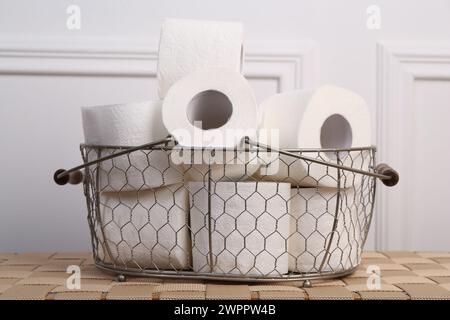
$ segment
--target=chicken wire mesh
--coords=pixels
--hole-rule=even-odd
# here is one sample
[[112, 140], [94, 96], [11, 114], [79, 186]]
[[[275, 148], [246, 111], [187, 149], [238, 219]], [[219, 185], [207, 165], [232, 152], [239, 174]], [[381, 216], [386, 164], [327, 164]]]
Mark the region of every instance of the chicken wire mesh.
[[[371, 221], [375, 191], [375, 177], [334, 168], [288, 155], [279, 154], [258, 148], [252, 149], [223, 150], [204, 149], [200, 150], [182, 149], [169, 144], [134, 151], [87, 167], [85, 172], [84, 185], [94, 258], [98, 267], [123, 274], [158, 276], [177, 276], [227, 280], [265, 281], [272, 280], [298, 280], [335, 277], [350, 273], [358, 266]], [[370, 172], [374, 172], [375, 148], [370, 147], [345, 150], [286, 150], [291, 153]], [[81, 145], [81, 150], [84, 162], [127, 150], [122, 147]], [[182, 162], [173, 161], [182, 157]]]

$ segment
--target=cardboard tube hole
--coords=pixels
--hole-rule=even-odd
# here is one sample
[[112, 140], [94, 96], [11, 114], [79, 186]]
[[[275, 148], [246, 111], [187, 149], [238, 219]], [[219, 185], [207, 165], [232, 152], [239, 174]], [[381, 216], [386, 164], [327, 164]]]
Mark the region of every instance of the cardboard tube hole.
[[[339, 114], [334, 114], [327, 118], [323, 124], [321, 128], [320, 143], [321, 141], [321, 148], [330, 149], [346, 149], [352, 147], [352, 141], [353, 137], [352, 133], [352, 129], [349, 123], [346, 118]], [[337, 156], [332, 152], [326, 154], [331, 158], [335, 158]]]
[[187, 116], [191, 124], [203, 130], [216, 129], [221, 127], [227, 123], [231, 117], [233, 111], [233, 107], [231, 102], [225, 94], [215, 90], [206, 90], [195, 95], [189, 103], [187, 110]]

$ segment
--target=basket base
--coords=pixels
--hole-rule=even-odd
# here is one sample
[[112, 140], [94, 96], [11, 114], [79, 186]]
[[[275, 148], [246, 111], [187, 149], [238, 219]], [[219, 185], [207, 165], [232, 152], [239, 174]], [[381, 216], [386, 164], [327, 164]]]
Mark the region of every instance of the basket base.
[[206, 273], [199, 273], [191, 271], [181, 271], [159, 270], [149, 269], [125, 268], [120, 268], [105, 264], [101, 262], [95, 262], [96, 267], [108, 273], [113, 274], [118, 276], [117, 279], [120, 282], [126, 281], [126, 276], [143, 277], [150, 277], [164, 279], [182, 279], [203, 280], [207, 280], [237, 282], [249, 282], [253, 283], [260, 282], [277, 282], [300, 281], [305, 281], [304, 285], [307, 287], [311, 285], [311, 280], [320, 280], [340, 278], [347, 276], [355, 272], [358, 266], [345, 270], [337, 272], [309, 273], [299, 274], [301, 273], [292, 273], [279, 276], [255, 276], [235, 275], [233, 274], [229, 275]]

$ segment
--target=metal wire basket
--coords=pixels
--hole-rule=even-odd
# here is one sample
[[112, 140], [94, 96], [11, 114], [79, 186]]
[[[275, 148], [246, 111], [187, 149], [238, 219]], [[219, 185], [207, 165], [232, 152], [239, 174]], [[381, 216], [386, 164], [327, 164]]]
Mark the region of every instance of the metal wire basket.
[[[125, 279], [125, 275], [194, 278], [241, 281], [266, 281], [307, 280], [339, 277], [352, 273], [359, 264], [372, 217], [377, 177], [390, 187], [398, 182], [398, 174], [386, 164], [375, 165], [375, 147], [344, 149], [303, 149], [277, 150], [246, 138], [243, 147], [230, 150], [204, 149], [185, 149], [178, 147], [171, 137], [137, 147], [80, 145], [84, 164], [69, 170], [61, 169], [55, 172], [54, 179], [59, 184], [83, 182], [87, 205], [94, 259], [99, 268], [119, 274], [119, 280]], [[174, 163], [175, 155], [184, 157], [185, 163]], [[196, 164], [193, 158], [200, 155], [202, 164]], [[268, 172], [276, 164], [276, 175]]]

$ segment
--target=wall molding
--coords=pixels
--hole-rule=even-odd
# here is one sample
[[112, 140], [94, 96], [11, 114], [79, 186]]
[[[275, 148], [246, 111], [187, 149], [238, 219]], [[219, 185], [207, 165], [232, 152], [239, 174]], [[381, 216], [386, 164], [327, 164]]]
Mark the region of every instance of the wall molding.
[[[377, 43], [377, 115], [376, 128], [379, 159], [390, 164], [400, 170], [400, 176], [414, 171], [409, 166], [408, 155], [403, 152], [405, 142], [413, 124], [413, 115], [408, 109], [413, 103], [414, 82], [418, 80], [436, 81], [443, 80], [450, 80], [450, 46], [438, 44], [409, 45], [403, 44]], [[408, 208], [408, 196], [411, 186], [406, 183], [399, 188], [388, 189], [383, 187], [378, 189], [375, 231], [375, 245], [377, 250], [386, 250], [394, 248], [398, 249], [409, 250], [411, 223], [407, 216]]]
[[[0, 37], [0, 74], [9, 75], [84, 76], [156, 77], [158, 50], [158, 41], [146, 39], [94, 38], [83, 38], [71, 39], [55, 37], [38, 38], [25, 38], [15, 39]], [[295, 45], [284, 43], [247, 43], [245, 55], [244, 73], [248, 79], [271, 79], [276, 80], [280, 91], [290, 90], [297, 88], [314, 86], [317, 74], [317, 47], [315, 43], [309, 40], [304, 40]]]

